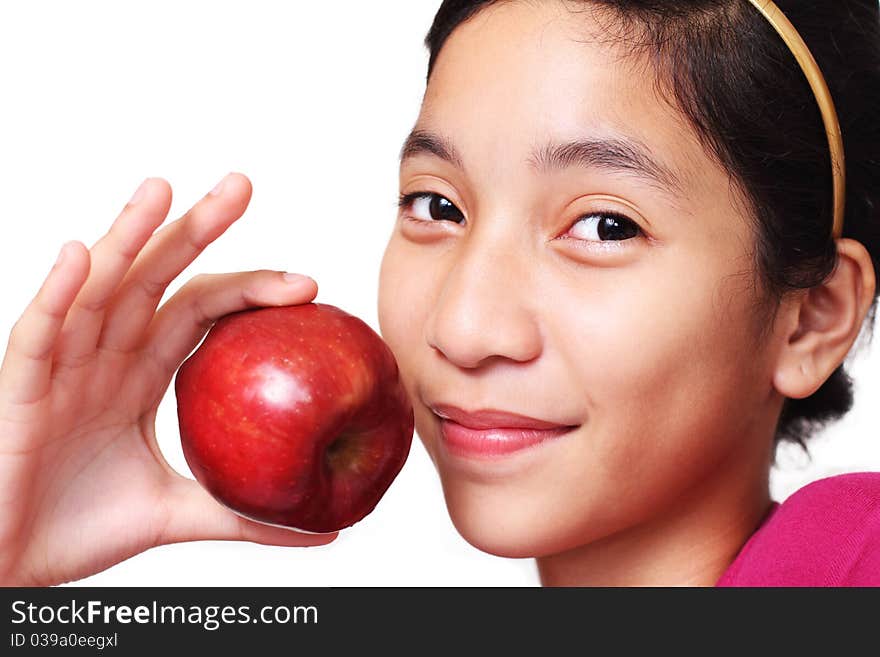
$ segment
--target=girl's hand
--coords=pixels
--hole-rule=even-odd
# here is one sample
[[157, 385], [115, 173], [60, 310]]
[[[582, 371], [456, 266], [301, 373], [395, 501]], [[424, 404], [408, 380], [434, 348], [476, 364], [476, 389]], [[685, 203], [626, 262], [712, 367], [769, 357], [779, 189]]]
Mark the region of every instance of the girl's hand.
[[218, 317], [250, 307], [303, 304], [314, 300], [318, 287], [310, 278], [267, 271], [197, 276], [156, 311], [167, 286], [213, 241], [242, 215], [250, 200], [251, 186], [245, 175], [231, 174], [181, 218], [154, 233], [170, 211], [171, 187], [162, 179], [147, 179], [102, 239], [89, 250], [80, 242], [67, 243], [38, 293], [13, 328], [0, 372], [0, 584], [48, 586], [88, 576], [156, 545], [195, 540], [243, 540], [282, 546], [306, 546], [330, 543], [337, 535], [306, 535], [243, 520], [214, 501], [197, 483], [176, 473], [163, 458], [154, 433], [157, 408], [178, 367]]

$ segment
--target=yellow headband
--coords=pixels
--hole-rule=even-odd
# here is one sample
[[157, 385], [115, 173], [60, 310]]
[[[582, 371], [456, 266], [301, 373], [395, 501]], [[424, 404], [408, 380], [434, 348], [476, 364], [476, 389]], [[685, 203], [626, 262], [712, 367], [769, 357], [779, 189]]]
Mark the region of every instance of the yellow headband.
[[845, 162], [842, 136], [839, 121], [831, 95], [823, 74], [808, 47], [799, 34], [797, 30], [772, 0], [749, 0], [767, 19], [784, 40], [796, 58], [806, 77], [819, 104], [831, 153], [834, 201], [833, 237], [838, 240], [842, 235], [845, 207]]

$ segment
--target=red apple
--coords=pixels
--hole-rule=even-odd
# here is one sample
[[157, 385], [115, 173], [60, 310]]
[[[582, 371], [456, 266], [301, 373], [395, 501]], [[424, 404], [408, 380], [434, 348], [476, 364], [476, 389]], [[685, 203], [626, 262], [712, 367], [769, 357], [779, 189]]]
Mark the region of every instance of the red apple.
[[180, 367], [175, 382], [183, 454], [195, 478], [223, 505], [251, 520], [318, 533], [333, 532], [354, 524], [372, 511], [401, 469], [409, 453], [414, 429], [413, 408], [401, 381], [395, 359], [385, 342], [363, 321], [331, 305], [311, 303], [301, 305], [243, 311], [218, 320], [198, 349]]

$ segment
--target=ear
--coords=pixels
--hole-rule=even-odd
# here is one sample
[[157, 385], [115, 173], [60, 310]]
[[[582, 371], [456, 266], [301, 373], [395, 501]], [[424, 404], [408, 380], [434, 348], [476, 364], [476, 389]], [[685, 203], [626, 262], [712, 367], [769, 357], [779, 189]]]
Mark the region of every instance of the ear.
[[875, 273], [870, 255], [862, 244], [852, 239], [838, 239], [837, 243], [838, 263], [832, 275], [822, 284], [791, 297], [782, 307], [778, 316], [783, 331], [781, 348], [772, 382], [779, 393], [789, 398], [805, 398], [815, 393], [844, 360], [858, 336], [875, 294]]

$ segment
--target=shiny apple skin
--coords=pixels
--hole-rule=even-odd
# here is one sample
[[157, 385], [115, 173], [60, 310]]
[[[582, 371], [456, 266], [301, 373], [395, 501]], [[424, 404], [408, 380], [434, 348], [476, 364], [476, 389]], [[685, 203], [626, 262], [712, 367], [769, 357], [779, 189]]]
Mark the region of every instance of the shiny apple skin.
[[365, 322], [330, 304], [310, 304], [243, 311], [218, 320], [198, 349], [181, 366], [174, 381], [183, 454], [195, 478], [217, 500], [234, 511], [256, 521], [318, 533], [334, 532], [358, 522], [373, 510], [403, 466], [410, 449], [414, 428], [413, 408], [400, 378], [397, 363], [385, 342]]

